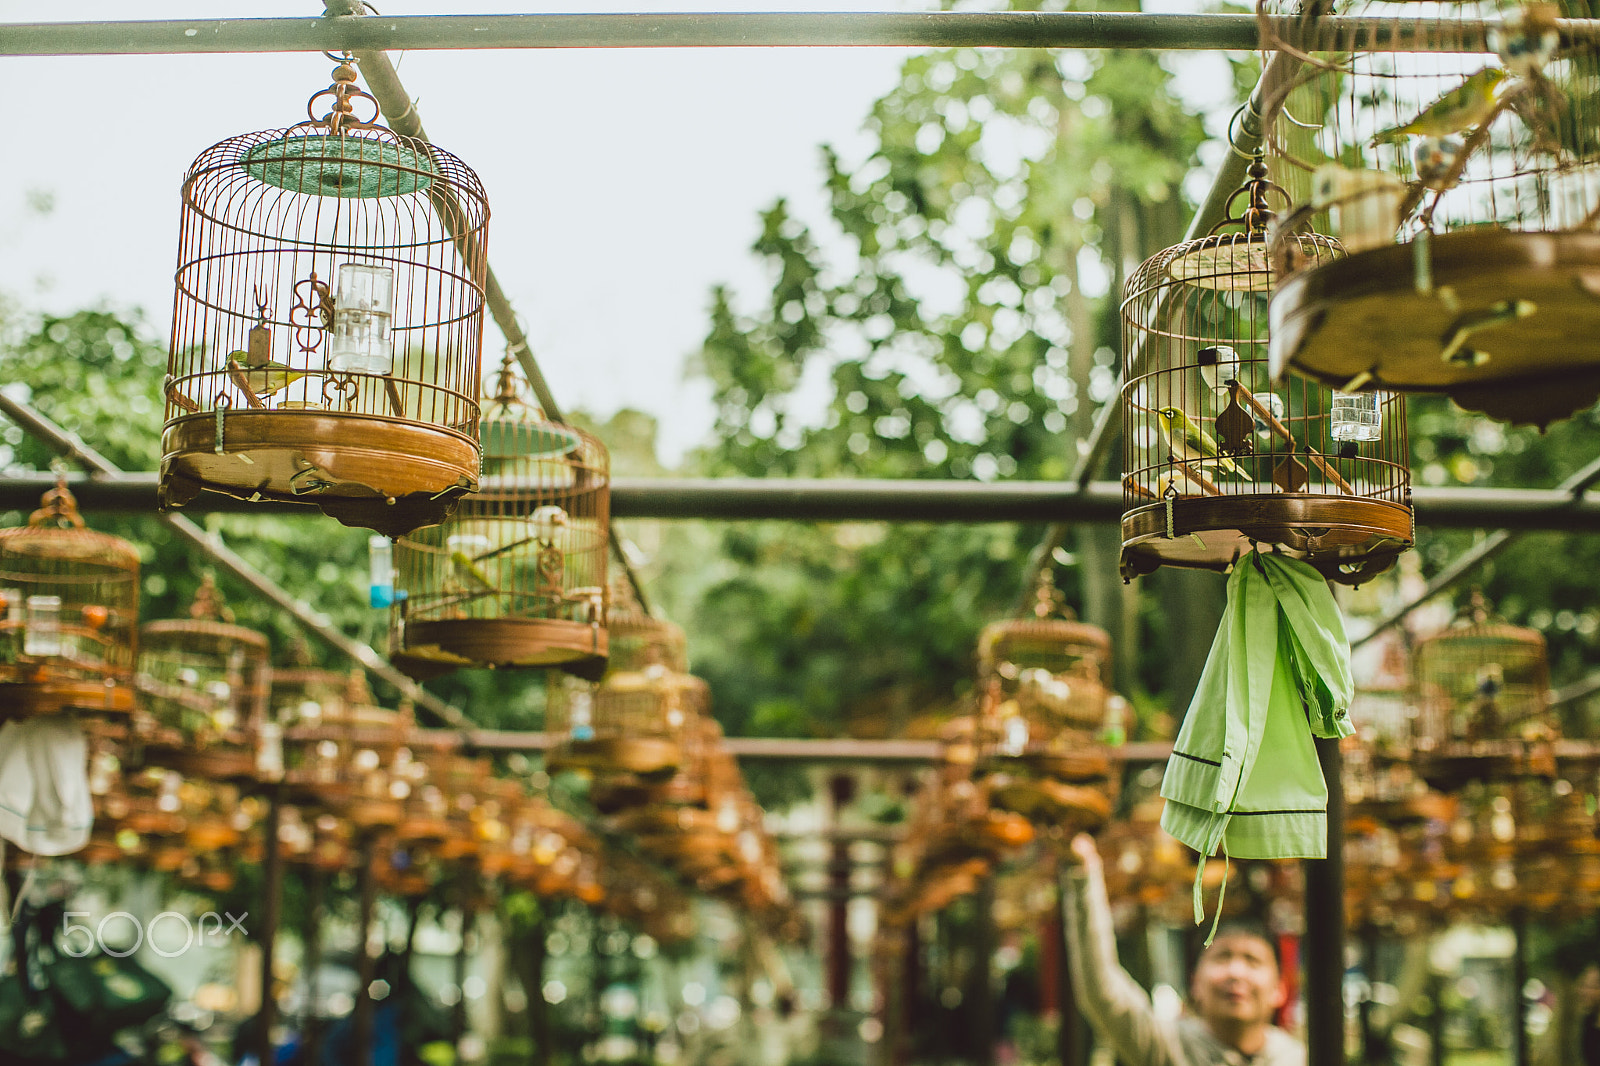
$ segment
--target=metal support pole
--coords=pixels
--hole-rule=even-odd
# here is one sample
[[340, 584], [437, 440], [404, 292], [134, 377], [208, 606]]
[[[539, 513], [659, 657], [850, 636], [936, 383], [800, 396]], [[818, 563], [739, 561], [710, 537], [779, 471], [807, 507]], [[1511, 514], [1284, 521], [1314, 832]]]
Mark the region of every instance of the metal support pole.
[[[304, 52], [372, 49], [639, 48], [691, 47], [1120, 48], [1178, 50], [1255, 50], [1260, 44], [1256, 17], [1242, 14], [1167, 14], [1092, 12], [829, 12], [731, 13], [431, 15], [348, 18], [277, 18], [9, 24], [0, 40], [0, 55], [184, 54], [230, 52]], [[1483, 51], [1483, 33], [1499, 23], [1498, 19], [1475, 23], [1476, 39], [1464, 48], [1459, 23], [1423, 18], [1396, 20], [1329, 16], [1322, 23], [1346, 39], [1359, 39], [1369, 51]], [[1589, 19], [1556, 20], [1565, 42], [1587, 41], [1596, 36]]]
[[[830, 1010], [837, 1012], [849, 1008], [849, 992], [852, 963], [848, 925], [849, 890], [852, 867], [849, 842], [843, 839], [835, 841], [829, 871], [830, 898], [826, 964], [828, 1002]], [[843, 811], [855, 796], [855, 779], [846, 773], [833, 776], [829, 783], [834, 824], [838, 824]]]
[[[308, 604], [290, 595], [190, 519], [180, 515], [167, 514], [159, 516], [168, 527], [223, 569], [283, 611], [294, 617], [304, 628], [396, 688], [419, 708], [432, 712], [450, 726], [468, 729], [471, 724], [461, 712], [418, 686], [366, 644], [349, 637], [318, 616]], [[124, 478], [121, 470], [74, 435], [34, 409], [0, 392], [0, 410], [23, 430], [65, 458], [77, 462], [93, 474], [104, 475], [105, 480], [91, 480], [86, 484], [117, 485]], [[140, 510], [155, 510], [153, 496], [148, 507]]]
[[997, 1015], [993, 983], [993, 963], [996, 947], [997, 932], [994, 915], [995, 893], [995, 876], [992, 871], [982, 875], [974, 898], [974, 913], [971, 941], [973, 950], [971, 975], [969, 985], [971, 996], [969, 1019], [972, 1027], [972, 1063], [976, 1066], [994, 1066], [997, 1037]]
[[319, 973], [322, 962], [321, 924], [323, 915], [325, 881], [323, 870], [313, 862], [306, 867], [307, 904], [303, 934], [306, 981], [306, 1008], [302, 1022], [304, 1045], [304, 1066], [320, 1066], [323, 1033], [322, 1027], [320, 977]]
[[1514, 947], [1512, 959], [1513, 1031], [1514, 1066], [1529, 1066], [1531, 1059], [1527, 1028], [1527, 1000], [1524, 990], [1528, 982], [1527, 961], [1527, 912], [1519, 907], [1511, 912], [1511, 926], [1514, 936]]
[[352, 1045], [354, 1066], [372, 1066], [374, 1008], [370, 990], [375, 978], [375, 961], [369, 951], [371, 927], [376, 901], [377, 887], [374, 867], [375, 841], [372, 832], [362, 832], [357, 849], [359, 866], [357, 872], [358, 916], [357, 974], [358, 982], [352, 1016]]
[[1341, 783], [1342, 757], [1337, 738], [1319, 739], [1314, 741], [1329, 795], [1327, 815], [1329, 845], [1326, 859], [1305, 859], [1305, 993], [1308, 1053], [1307, 1066], [1342, 1066], [1344, 1062], [1344, 1010], [1343, 987], [1345, 929], [1344, 916], [1344, 866], [1342, 848], [1345, 803]]
[[282, 805], [280, 786], [273, 785], [268, 787], [268, 807], [263, 829], [263, 852], [262, 919], [258, 934], [261, 951], [261, 1005], [257, 1020], [258, 1028], [256, 1046], [257, 1062], [270, 1064], [276, 1061], [272, 1031], [276, 1022], [276, 1002], [273, 990], [274, 978], [273, 962], [283, 889], [283, 859], [279, 837]]

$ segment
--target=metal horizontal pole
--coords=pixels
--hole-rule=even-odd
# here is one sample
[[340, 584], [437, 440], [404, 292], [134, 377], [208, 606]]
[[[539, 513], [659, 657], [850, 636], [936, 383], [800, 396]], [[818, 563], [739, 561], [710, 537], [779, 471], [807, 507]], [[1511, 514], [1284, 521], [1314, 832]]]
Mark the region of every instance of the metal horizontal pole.
[[[810, 522], [864, 521], [985, 523], [1050, 521], [1109, 524], [1120, 522], [1124, 493], [1116, 482], [1094, 482], [1082, 493], [1067, 481], [986, 482], [943, 480], [700, 478], [683, 479], [619, 478], [612, 483], [611, 516], [622, 519], [776, 520]], [[1558, 489], [1423, 488], [1413, 490], [1418, 525], [1433, 528], [1495, 528], [1528, 531], [1600, 532], [1600, 501]], [[156, 511], [157, 474], [144, 471], [109, 479], [68, 477], [68, 483], [84, 512], [138, 513]], [[0, 511], [32, 510], [54, 479], [49, 474], [0, 477]], [[203, 493], [186, 508], [190, 512], [314, 514], [308, 507], [282, 503], [249, 503], [216, 493]], [[508, 483], [490, 477], [484, 484], [504, 489]]]
[[[894, 47], [1139, 48], [1173, 50], [1257, 50], [1260, 26], [1253, 15], [1116, 12], [682, 12], [650, 13], [353, 16], [136, 21], [7, 23], [0, 30], [0, 55], [72, 55], [492, 49], [722, 47]], [[1358, 41], [1370, 51], [1460, 50], [1462, 23], [1426, 19], [1401, 20], [1331, 16], [1318, 22], [1322, 32]], [[1594, 20], [1557, 20], [1567, 41], [1594, 36]], [[1484, 30], [1498, 23], [1492, 20], [1474, 25]]]

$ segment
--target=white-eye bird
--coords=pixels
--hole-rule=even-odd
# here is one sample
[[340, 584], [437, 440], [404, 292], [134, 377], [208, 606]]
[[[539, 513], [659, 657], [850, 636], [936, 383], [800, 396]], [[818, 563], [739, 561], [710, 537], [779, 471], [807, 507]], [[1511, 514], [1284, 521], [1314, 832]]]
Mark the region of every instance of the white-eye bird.
[[247, 355], [242, 351], [232, 352], [228, 365], [230, 370], [243, 380], [258, 398], [272, 395], [286, 388], [294, 382], [306, 376], [306, 372], [275, 361], [270, 361], [257, 367], [240, 363], [240, 357]]
[[1233, 459], [1221, 455], [1214, 439], [1202, 429], [1181, 409], [1169, 406], [1156, 410], [1158, 425], [1173, 459], [1181, 462], [1214, 463], [1231, 473], [1238, 471]]
[[482, 591], [493, 591], [495, 587], [475, 560], [464, 551], [457, 549], [451, 552], [450, 558], [454, 575], [463, 585]]
[[1509, 75], [1505, 69], [1498, 67], [1485, 67], [1465, 79], [1463, 83], [1445, 93], [1409, 122], [1379, 132], [1372, 140], [1373, 144], [1393, 142], [1410, 135], [1441, 137], [1470, 130], [1486, 121], [1498, 105], [1500, 85]]

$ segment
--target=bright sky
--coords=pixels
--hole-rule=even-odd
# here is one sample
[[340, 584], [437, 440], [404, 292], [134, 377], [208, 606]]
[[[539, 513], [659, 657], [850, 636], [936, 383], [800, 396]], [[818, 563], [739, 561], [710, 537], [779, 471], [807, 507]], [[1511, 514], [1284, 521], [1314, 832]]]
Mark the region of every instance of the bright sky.
[[[823, 218], [819, 144], [830, 142], [855, 159], [869, 150], [860, 128], [873, 100], [892, 88], [908, 51], [897, 49], [578, 50], [413, 52], [394, 57], [431, 138], [480, 172], [491, 200], [490, 260], [520, 316], [558, 401], [604, 414], [626, 405], [650, 411], [661, 419], [661, 451], [670, 460], [702, 440], [712, 423], [708, 390], [684, 382], [684, 361], [705, 336], [710, 286], [723, 280], [754, 297], [767, 283], [747, 249], [757, 235], [757, 212], [780, 196], [789, 197], [807, 219]], [[142, 308], [163, 339], [168, 331], [181, 178], [198, 151], [233, 134], [293, 124], [305, 117], [305, 99], [328, 83], [332, 62], [316, 54], [281, 55], [0, 58], [0, 95], [9, 143], [0, 172], [0, 292], [28, 308], [63, 311], [100, 303]], [[320, 2], [163, 0], [91, 2], [0, 0], [0, 21], [255, 17], [321, 13]], [[631, 10], [659, 7], [566, 0], [556, 8], [529, 0], [377, 0], [384, 14]], [[673, 10], [915, 10], [927, 5], [903, 0], [850, 4], [834, 0], [694, 0]], [[490, 322], [484, 349], [497, 362], [504, 342]], [[49, 216], [27, 209], [42, 193], [54, 198]]]

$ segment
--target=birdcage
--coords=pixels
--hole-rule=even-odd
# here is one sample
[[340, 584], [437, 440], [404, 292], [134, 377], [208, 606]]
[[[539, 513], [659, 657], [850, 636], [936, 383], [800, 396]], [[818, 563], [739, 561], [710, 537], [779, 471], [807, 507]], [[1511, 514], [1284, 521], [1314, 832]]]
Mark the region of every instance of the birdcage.
[[205, 489], [245, 499], [311, 503], [342, 522], [396, 536], [443, 519], [460, 495], [477, 487], [479, 471], [478, 414], [487, 203], [479, 178], [456, 157], [422, 140], [400, 136], [379, 124], [376, 100], [355, 86], [356, 70], [348, 58], [334, 70], [333, 84], [308, 102], [309, 120], [288, 128], [234, 136], [200, 153], [184, 178], [159, 499], [163, 508], [181, 507]]
[[[1223, 571], [1254, 546], [1304, 559], [1332, 580], [1358, 585], [1390, 565], [1413, 541], [1403, 399], [1388, 393], [1359, 410], [1321, 386], [1296, 378], [1277, 383], [1269, 372], [1267, 304], [1280, 269], [1268, 256], [1267, 230], [1283, 197], [1259, 157], [1250, 166], [1248, 183], [1234, 195], [1248, 204], [1206, 236], [1165, 250], [1143, 263], [1126, 284], [1122, 306], [1125, 366], [1122, 396], [1124, 455], [1123, 577], [1130, 579], [1165, 565]], [[1337, 243], [1321, 235], [1295, 232], [1279, 242], [1309, 263], [1333, 263], [1340, 253]]]
[[149, 621], [141, 628], [137, 684], [145, 699], [140, 724], [147, 762], [215, 780], [254, 778], [257, 771], [257, 739], [265, 714], [268, 687], [269, 643], [265, 634], [233, 623], [233, 615], [222, 599], [211, 574], [205, 574], [186, 619]]
[[[1600, 393], [1600, 361], [1591, 339], [1600, 327], [1600, 234], [1600, 37], [1587, 28], [1593, 11], [1578, 3], [1513, 0], [1429, 4], [1425, 12], [1403, 0], [1367, 0], [1336, 8], [1277, 0], [1260, 0], [1263, 47], [1272, 55], [1262, 123], [1281, 179], [1306, 193], [1285, 238], [1305, 223], [1338, 233], [1349, 255], [1337, 261], [1299, 257], [1287, 245], [1280, 250], [1291, 268], [1271, 299], [1271, 360], [1275, 373], [1287, 367], [1347, 394], [1380, 395], [1389, 390], [1444, 393], [1465, 407], [1515, 422], [1543, 425], [1592, 404]], [[1580, 28], [1564, 34], [1557, 20], [1571, 16]]]
[[1418, 642], [1415, 655], [1419, 749], [1435, 754], [1455, 741], [1544, 740], [1554, 736], [1555, 722], [1548, 706], [1548, 663], [1545, 637], [1535, 629], [1513, 626], [1492, 618], [1481, 594], [1476, 591], [1448, 628]]
[[990, 799], [997, 807], [1060, 825], [1087, 829], [1100, 825], [1109, 814], [1114, 785], [1110, 777], [1110, 757], [1101, 739], [1113, 697], [1102, 680], [1110, 665], [1110, 636], [1100, 627], [1076, 621], [1064, 606], [1048, 569], [1042, 570], [1031, 616], [992, 623], [983, 630], [978, 644], [978, 760], [981, 771], [987, 773]]
[[509, 353], [501, 368], [497, 393], [486, 405], [480, 424], [485, 478], [478, 492], [465, 496], [453, 517], [397, 540], [394, 553], [398, 584], [405, 592], [395, 602], [394, 654], [402, 666], [419, 660], [429, 672], [461, 665], [512, 667], [559, 667], [595, 679], [606, 669], [605, 603], [609, 514], [609, 459], [603, 444], [582, 429], [550, 421], [525, 399]]
[[86, 529], [64, 480], [47, 492], [26, 526], [0, 530], [0, 700], [0, 719], [71, 710], [126, 714], [133, 709], [132, 675], [135, 656], [139, 587], [139, 551], [125, 540]]
[[709, 720], [710, 696], [706, 682], [685, 671], [684, 639], [680, 627], [651, 617], [631, 605], [616, 613], [611, 622], [614, 650], [608, 672], [597, 685], [551, 672], [548, 682], [546, 712], [547, 729], [562, 739], [547, 758], [553, 769], [585, 768], [596, 771], [638, 776], [655, 785], [672, 776], [685, 762], [685, 745], [703, 720]]

